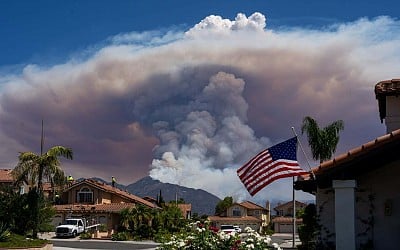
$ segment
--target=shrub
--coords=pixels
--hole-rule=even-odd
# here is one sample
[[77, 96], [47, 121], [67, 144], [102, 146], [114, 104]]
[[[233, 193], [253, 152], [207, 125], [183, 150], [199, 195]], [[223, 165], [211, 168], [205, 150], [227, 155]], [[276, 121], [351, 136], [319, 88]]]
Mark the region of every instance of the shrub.
[[299, 227], [298, 234], [299, 232], [299, 237], [302, 243], [299, 247], [299, 249], [316, 249], [316, 241], [315, 241], [318, 228], [317, 218], [316, 211], [316, 206], [313, 204], [309, 204], [305, 209], [303, 215], [302, 214], [303, 221], [303, 225]]
[[188, 227], [193, 229], [180, 234], [174, 235], [166, 242], [162, 243], [158, 249], [163, 250], [197, 249], [222, 250], [235, 250], [254, 249], [258, 250], [271, 249], [280, 249], [276, 243], [272, 243], [270, 236], [261, 236], [249, 227], [245, 229], [245, 234], [240, 235], [233, 232], [234, 233], [227, 234], [222, 232], [216, 233], [209, 229], [208, 222], [206, 224], [202, 225], [198, 223], [193, 227]]
[[132, 239], [132, 237], [130, 233], [128, 232], [117, 232], [119, 233], [115, 233], [111, 235], [112, 242], [113, 241], [126, 241]]
[[9, 240], [10, 238], [10, 231], [8, 227], [5, 223], [0, 222], [0, 242], [5, 242]]
[[154, 234], [154, 230], [149, 226], [144, 224], [141, 224], [135, 231], [135, 236], [137, 236], [139, 240], [140, 239], [148, 239], [152, 238]]
[[79, 238], [82, 239], [91, 239], [92, 238], [92, 234], [89, 232], [84, 232], [80, 234]]
[[107, 229], [107, 225], [103, 224], [100, 224], [100, 226], [98, 228], [100, 232], [107, 232], [108, 230]]
[[154, 235], [153, 240], [158, 243], [163, 243], [167, 242], [171, 239], [172, 235], [171, 233], [170, 233], [166, 230], [160, 230]]

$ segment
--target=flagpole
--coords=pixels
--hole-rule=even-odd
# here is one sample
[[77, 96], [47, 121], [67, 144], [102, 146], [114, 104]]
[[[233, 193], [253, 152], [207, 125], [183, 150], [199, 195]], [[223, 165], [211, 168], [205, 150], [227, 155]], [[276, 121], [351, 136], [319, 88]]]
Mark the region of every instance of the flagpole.
[[314, 180], [315, 180], [315, 175], [312, 169], [309, 161], [307, 155], [306, 155], [302, 145], [299, 139], [294, 127], [291, 127], [292, 131], [295, 136], [300, 147], [305, 158], [309, 169], [311, 173]]
[[41, 145], [40, 152], [41, 156], [43, 155], [44, 139], [44, 129], [43, 120], [42, 118], [41, 131]]
[[[293, 224], [292, 243], [292, 248], [295, 248], [295, 244], [296, 226], [296, 206], [295, 191], [294, 187], [295, 181], [295, 176], [293, 176], [292, 179], [292, 193], [293, 201], [292, 199], [293, 205]], [[314, 175], [311, 169], [310, 165], [306, 156], [299, 140], [296, 132], [293, 126], [292, 129], [292, 130], [301, 148], [303, 153], [305, 156], [310, 170], [312, 174], [313, 175]]]
[[295, 195], [295, 191], [294, 186], [295, 178], [293, 175], [292, 179], [293, 181], [292, 185], [293, 199], [293, 227], [292, 244], [292, 248], [295, 248], [295, 242], [296, 226], [296, 206]]

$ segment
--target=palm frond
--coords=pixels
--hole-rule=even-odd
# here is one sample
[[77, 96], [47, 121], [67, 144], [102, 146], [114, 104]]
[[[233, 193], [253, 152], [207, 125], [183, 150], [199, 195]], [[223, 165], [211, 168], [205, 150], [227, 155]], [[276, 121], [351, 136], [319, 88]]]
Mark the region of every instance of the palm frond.
[[339, 141], [339, 132], [344, 129], [344, 122], [341, 120], [336, 121], [329, 125], [323, 128], [319, 128], [318, 124], [312, 117], [306, 116], [303, 120], [303, 124], [301, 129], [302, 133], [307, 132], [308, 141], [314, 160], [320, 160], [321, 163], [326, 160], [330, 159], [336, 150], [337, 145]]
[[46, 154], [50, 156], [57, 157], [62, 156], [66, 158], [67, 159], [73, 159], [73, 153], [72, 149], [66, 147], [60, 146], [54, 146], [48, 150]]

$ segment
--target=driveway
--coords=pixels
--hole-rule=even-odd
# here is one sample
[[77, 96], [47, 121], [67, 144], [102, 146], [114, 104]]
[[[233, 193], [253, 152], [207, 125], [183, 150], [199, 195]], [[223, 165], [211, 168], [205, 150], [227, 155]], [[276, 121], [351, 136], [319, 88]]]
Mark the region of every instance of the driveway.
[[[271, 236], [272, 242], [279, 244], [280, 247], [285, 249], [290, 248], [292, 248], [293, 236], [291, 233], [276, 233], [272, 235]], [[297, 234], [295, 236], [295, 245], [300, 245], [301, 243], [301, 242]]]

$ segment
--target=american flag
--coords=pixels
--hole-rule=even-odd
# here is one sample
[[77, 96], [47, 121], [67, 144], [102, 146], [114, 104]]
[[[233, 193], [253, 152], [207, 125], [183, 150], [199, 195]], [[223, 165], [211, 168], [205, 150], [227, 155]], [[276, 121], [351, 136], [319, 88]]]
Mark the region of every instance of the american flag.
[[286, 141], [282, 142], [262, 151], [240, 168], [237, 171], [238, 176], [250, 194], [253, 196], [262, 189], [277, 179], [307, 174], [309, 173], [301, 169], [297, 161], [297, 137], [294, 137]]

